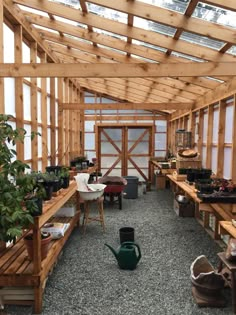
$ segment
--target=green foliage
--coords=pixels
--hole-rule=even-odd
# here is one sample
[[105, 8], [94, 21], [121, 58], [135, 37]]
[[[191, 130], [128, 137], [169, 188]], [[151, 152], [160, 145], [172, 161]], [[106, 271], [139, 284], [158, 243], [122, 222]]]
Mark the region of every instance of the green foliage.
[[[0, 114], [0, 197], [0, 240], [6, 241], [15, 241], [17, 237], [21, 236], [23, 229], [28, 227], [33, 222], [33, 218], [31, 214], [31, 209], [27, 209], [25, 206], [25, 199], [27, 195], [36, 193], [38, 189], [35, 180], [32, 176], [25, 174], [25, 171], [30, 168], [27, 164], [17, 159], [17, 155], [14, 146], [18, 143], [23, 143], [26, 136], [26, 131], [22, 128], [13, 128], [9, 122], [13, 117], [10, 115]], [[31, 139], [37, 134], [35, 132], [30, 135]]]

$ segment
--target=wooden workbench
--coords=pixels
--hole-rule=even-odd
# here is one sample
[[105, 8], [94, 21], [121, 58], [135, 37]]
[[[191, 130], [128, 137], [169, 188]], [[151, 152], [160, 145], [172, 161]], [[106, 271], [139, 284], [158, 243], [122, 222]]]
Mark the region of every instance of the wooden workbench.
[[[42, 298], [47, 278], [57, 260], [64, 245], [75, 227], [79, 224], [80, 214], [79, 204], [77, 200], [77, 211], [73, 217], [58, 218], [53, 218], [54, 214], [64, 205], [66, 201], [76, 194], [77, 188], [76, 182], [74, 180], [67, 189], [63, 189], [61, 193], [44, 204], [42, 216], [34, 217], [34, 223], [32, 226], [34, 237], [34, 256], [33, 261], [29, 260], [23, 239], [23, 235], [15, 244], [13, 244], [0, 254], [0, 303], [2, 307], [5, 304], [31, 304], [34, 308], [34, 313], [39, 314], [42, 310]], [[41, 261], [41, 243], [40, 228], [49, 220], [66, 223], [70, 223], [70, 225], [64, 236], [59, 239], [51, 241], [49, 251], [47, 257]], [[8, 292], [8, 299], [6, 299], [6, 292]], [[11, 294], [12, 299], [9, 299], [9, 294]]]
[[[171, 180], [172, 186], [173, 191], [177, 193], [182, 191], [185, 195], [194, 200], [195, 204], [195, 215], [196, 219], [200, 222], [209, 233], [209, 234], [213, 234], [212, 233], [209, 228], [209, 216], [210, 214], [214, 215], [215, 219], [215, 223], [213, 237], [215, 240], [221, 239], [219, 226], [219, 222], [223, 220], [226, 221], [231, 221], [232, 219], [236, 219], [236, 204], [214, 203], [204, 203], [198, 198], [195, 187], [194, 185], [190, 185], [184, 181], [177, 181], [173, 175], [165, 175]], [[202, 222], [200, 214], [201, 211], [204, 212], [204, 217]]]

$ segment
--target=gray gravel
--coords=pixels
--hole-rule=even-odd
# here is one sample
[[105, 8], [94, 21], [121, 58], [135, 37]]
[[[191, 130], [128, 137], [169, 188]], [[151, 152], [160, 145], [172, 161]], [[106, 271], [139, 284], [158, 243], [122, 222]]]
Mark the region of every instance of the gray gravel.
[[[48, 279], [43, 302], [43, 315], [128, 315], [186, 315], [208, 315], [232, 314], [229, 288], [224, 290], [227, 297], [227, 308], [199, 308], [195, 303], [191, 294], [190, 271], [190, 265], [197, 256], [204, 254], [216, 268], [218, 264], [217, 252], [222, 251], [194, 218], [179, 218], [173, 210], [173, 195], [169, 190], [157, 191], [153, 190], [145, 194], [139, 193], [138, 199], [123, 199], [123, 209], [119, 210], [117, 205], [107, 205], [105, 209], [106, 233], [102, 233], [101, 226], [96, 222], [89, 223], [85, 236], [78, 228], [74, 231], [63, 250], [63, 254], [53, 272]], [[142, 257], [136, 269], [132, 271], [120, 270], [112, 253], [103, 243], [107, 242], [117, 249], [119, 245], [119, 229], [125, 226], [135, 227], [135, 240], [141, 246]], [[25, 315], [32, 314], [32, 308], [24, 306], [8, 306], [5, 311], [10, 315]]]

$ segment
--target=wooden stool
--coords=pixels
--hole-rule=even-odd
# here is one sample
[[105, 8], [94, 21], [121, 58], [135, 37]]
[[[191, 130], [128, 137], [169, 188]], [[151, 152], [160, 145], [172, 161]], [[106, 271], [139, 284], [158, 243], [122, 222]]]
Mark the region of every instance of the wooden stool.
[[225, 278], [226, 282], [230, 287], [232, 290], [232, 305], [234, 314], [236, 314], [236, 263], [234, 262], [230, 262], [226, 259], [225, 254], [225, 252], [222, 252], [217, 254], [220, 260], [219, 269], [218, 267], [218, 272], [221, 272], [224, 266], [229, 270], [230, 274], [230, 279]]
[[[82, 222], [83, 228], [83, 233], [85, 233], [87, 224], [93, 221], [97, 221], [100, 222], [104, 233], [105, 231], [104, 213], [103, 204], [104, 198], [103, 196], [95, 200], [84, 200], [84, 209], [83, 224]], [[90, 215], [90, 207], [92, 203], [97, 203], [98, 209], [98, 216], [92, 217], [88, 216]]]

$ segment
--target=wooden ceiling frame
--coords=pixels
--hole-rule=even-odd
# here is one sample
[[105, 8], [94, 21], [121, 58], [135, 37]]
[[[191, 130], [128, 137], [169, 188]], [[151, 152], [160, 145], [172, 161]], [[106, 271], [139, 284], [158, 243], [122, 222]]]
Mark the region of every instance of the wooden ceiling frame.
[[[126, 1], [94, 0], [90, 1], [80, 0], [82, 11], [58, 3], [36, 0], [3, 0], [4, 12], [7, 17], [12, 15], [17, 22], [23, 26], [28, 38], [32, 37], [37, 42], [39, 49], [46, 52], [49, 63], [53, 62], [60, 66], [56, 73], [50, 65], [54, 64], [48, 64], [56, 77], [65, 77], [65, 73], [70, 73], [69, 77], [74, 84], [80, 84], [82, 88], [113, 97], [118, 100], [136, 103], [191, 103], [193, 107], [202, 106], [202, 102], [209, 102], [219, 96], [219, 91], [227, 93], [227, 86], [231, 92], [235, 85], [234, 56], [226, 52], [236, 43], [235, 32], [234, 28], [195, 18], [191, 16], [199, 1], [194, 0], [190, 1], [184, 14], [138, 1]], [[127, 24], [112, 20], [89, 12], [87, 8], [87, 2], [89, 2], [128, 14]], [[134, 17], [139, 17], [175, 28], [176, 32], [173, 37], [147, 30], [134, 26]], [[222, 41], [222, 47], [218, 50], [195, 43], [190, 43], [181, 39], [181, 33], [184, 31]], [[3, 64], [0, 70], [0, 77], [10, 76], [21, 77], [26, 70], [23, 65], [16, 65], [17, 69], [3, 68], [9, 65]], [[236, 6], [231, 0], [219, 1], [221, 0], [207, 1], [203, 2], [236, 12]], [[30, 7], [47, 13], [49, 17], [40, 17], [22, 10], [17, 4]], [[166, 53], [132, 43], [134, 39], [166, 49]], [[93, 31], [94, 27], [126, 37], [126, 41]], [[85, 25], [87, 30], [57, 20], [57, 16], [72, 20]], [[175, 52], [204, 60], [206, 62], [192, 63], [187, 59], [173, 55]], [[68, 56], [65, 49], [60, 53], [55, 47], [59, 43], [64, 45], [69, 52], [73, 48], [77, 49], [78, 60], [75, 56], [76, 52]], [[140, 64], [137, 57], [146, 58], [161, 64], [146, 63]], [[50, 28], [57, 31], [59, 36], [50, 33], [39, 28], [34, 25]], [[67, 34], [78, 38], [88, 40], [92, 45], [68, 37]], [[34, 64], [38, 76], [43, 76], [43, 69]], [[72, 71], [67, 71], [68, 62], [74, 62]], [[92, 62], [95, 72], [88, 70]], [[30, 75], [23, 75], [35, 77], [31, 68]], [[182, 74], [179, 66], [183, 67]], [[119, 50], [127, 54], [122, 55]], [[102, 70], [98, 66], [104, 66]], [[126, 71], [121, 67], [125, 66]]]

